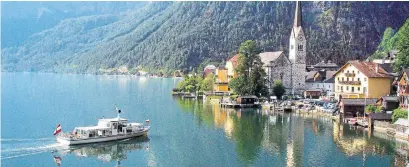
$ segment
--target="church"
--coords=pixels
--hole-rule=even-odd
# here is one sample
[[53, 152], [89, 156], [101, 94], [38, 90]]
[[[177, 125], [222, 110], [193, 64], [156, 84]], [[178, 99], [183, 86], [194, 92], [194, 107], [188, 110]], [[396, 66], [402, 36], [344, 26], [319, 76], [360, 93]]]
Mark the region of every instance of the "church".
[[303, 30], [302, 26], [302, 22], [301, 3], [297, 1], [293, 26], [289, 40], [289, 49], [288, 58], [283, 51], [269, 52], [263, 52], [259, 54], [261, 59], [263, 63], [263, 67], [266, 72], [268, 79], [268, 87], [271, 92], [273, 87], [275, 80], [280, 80], [286, 88], [286, 94], [302, 94], [305, 89], [306, 61], [306, 39]]

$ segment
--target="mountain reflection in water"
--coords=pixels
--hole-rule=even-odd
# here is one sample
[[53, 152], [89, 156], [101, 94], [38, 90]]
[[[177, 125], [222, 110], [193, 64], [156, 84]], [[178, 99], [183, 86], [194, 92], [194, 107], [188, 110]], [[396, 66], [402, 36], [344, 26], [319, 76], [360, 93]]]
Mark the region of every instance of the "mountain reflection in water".
[[[141, 136], [141, 137], [123, 140], [119, 141], [115, 141], [99, 143], [88, 144], [75, 146], [67, 146], [68, 148], [60, 150], [56, 150], [59, 155], [53, 155], [54, 159], [59, 167], [59, 163], [56, 161], [63, 161], [63, 157], [69, 154], [73, 154], [79, 157], [95, 157], [99, 160], [103, 162], [110, 162], [117, 161], [117, 166], [119, 166], [121, 160], [127, 159], [127, 153], [132, 151], [139, 150], [149, 150], [149, 138], [146, 136]], [[62, 163], [64, 162], [59, 162]]]
[[231, 139], [235, 144], [238, 159], [243, 163], [249, 165], [254, 164], [259, 158], [260, 153], [268, 153], [277, 163], [273, 166], [312, 166], [321, 165], [325, 166], [329, 164], [345, 161], [355, 166], [349, 159], [358, 159], [363, 163], [359, 166], [379, 166], [388, 163], [389, 166], [406, 166], [408, 159], [408, 143], [405, 141], [395, 141], [378, 133], [356, 128], [356, 127], [345, 124], [339, 123], [328, 118], [310, 114], [303, 114], [293, 113], [289, 114], [259, 109], [236, 109], [220, 108], [218, 104], [212, 104], [208, 101], [194, 100], [184, 100], [175, 98], [183, 112], [187, 112], [195, 115], [198, 124], [223, 129], [226, 138]]

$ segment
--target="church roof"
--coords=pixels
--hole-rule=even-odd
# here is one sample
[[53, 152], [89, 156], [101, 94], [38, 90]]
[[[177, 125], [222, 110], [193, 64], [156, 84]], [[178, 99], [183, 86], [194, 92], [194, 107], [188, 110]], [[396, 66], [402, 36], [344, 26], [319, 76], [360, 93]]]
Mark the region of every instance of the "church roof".
[[263, 62], [264, 65], [267, 65], [274, 61], [278, 58], [283, 54], [283, 51], [278, 51], [274, 52], [263, 52], [259, 54], [260, 57], [262, 62]]
[[298, 1], [296, 3], [296, 8], [295, 12], [294, 23], [293, 27], [301, 27], [302, 25], [302, 16], [301, 3], [302, 2]]

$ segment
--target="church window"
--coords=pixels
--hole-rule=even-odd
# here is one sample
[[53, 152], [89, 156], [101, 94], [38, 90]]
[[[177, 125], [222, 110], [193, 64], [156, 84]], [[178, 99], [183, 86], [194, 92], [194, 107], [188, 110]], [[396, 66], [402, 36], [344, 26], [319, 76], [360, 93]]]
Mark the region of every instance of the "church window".
[[298, 51], [303, 51], [303, 46], [304, 45], [300, 44], [298, 46]]

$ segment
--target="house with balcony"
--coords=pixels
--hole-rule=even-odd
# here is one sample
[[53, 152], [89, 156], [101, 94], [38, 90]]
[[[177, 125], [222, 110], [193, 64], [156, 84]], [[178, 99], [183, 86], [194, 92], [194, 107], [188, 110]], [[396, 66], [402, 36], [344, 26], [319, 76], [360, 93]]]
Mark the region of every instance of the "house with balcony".
[[228, 88], [228, 84], [233, 78], [237, 77], [237, 72], [236, 74], [235, 68], [237, 67], [239, 55], [235, 55], [226, 62], [226, 65], [221, 67], [217, 68], [215, 73], [216, 77], [213, 88], [215, 92], [229, 92], [230, 90], [229, 86]]
[[403, 70], [397, 81], [398, 88], [397, 93], [400, 104], [400, 107], [407, 109], [409, 104], [409, 81], [408, 83], [409, 68]]
[[380, 65], [378, 63], [361, 61], [349, 61], [343, 66], [334, 74], [335, 78], [335, 99], [348, 98], [375, 98], [377, 99], [383, 96], [391, 94], [391, 85], [393, 78], [387, 70], [386, 70]]

